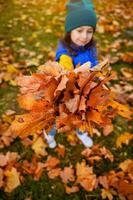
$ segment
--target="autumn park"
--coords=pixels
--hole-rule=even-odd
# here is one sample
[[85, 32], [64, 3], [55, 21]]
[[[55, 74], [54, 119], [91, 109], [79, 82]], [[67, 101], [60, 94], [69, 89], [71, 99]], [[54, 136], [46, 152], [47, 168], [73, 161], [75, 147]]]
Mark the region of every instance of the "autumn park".
[[[103, 200], [133, 200], [133, 90], [133, 4], [132, 0], [93, 0], [93, 2], [97, 17], [97, 25], [94, 33], [94, 37], [98, 54], [98, 64], [91, 68], [91, 61], [81, 65], [77, 63], [76, 68], [68, 71], [64, 68], [62, 64], [55, 61], [58, 42], [64, 33], [64, 25], [66, 13], [66, 6], [67, 0], [0, 0], [0, 200]], [[78, 138], [77, 130], [87, 133], [93, 142], [92, 145], [88, 146]], [[57, 134], [55, 135], [56, 145], [51, 148], [48, 142], [48, 134], [54, 125], [56, 129]]]

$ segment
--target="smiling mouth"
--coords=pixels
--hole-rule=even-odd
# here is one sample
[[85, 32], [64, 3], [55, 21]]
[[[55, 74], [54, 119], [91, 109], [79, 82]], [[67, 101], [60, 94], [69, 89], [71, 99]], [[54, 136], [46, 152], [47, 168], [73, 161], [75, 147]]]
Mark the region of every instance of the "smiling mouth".
[[82, 42], [84, 41], [80, 41], [81, 44], [86, 44], [86, 41]]

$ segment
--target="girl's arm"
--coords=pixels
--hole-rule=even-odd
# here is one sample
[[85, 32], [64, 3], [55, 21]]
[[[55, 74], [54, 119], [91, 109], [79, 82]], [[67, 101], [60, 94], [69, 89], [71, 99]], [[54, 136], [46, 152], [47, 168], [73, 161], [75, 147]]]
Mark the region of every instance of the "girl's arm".
[[73, 63], [71, 57], [67, 55], [64, 54], [60, 56], [59, 63], [63, 66], [65, 70], [70, 71], [74, 69]]
[[91, 64], [91, 68], [92, 68], [98, 64], [99, 63], [97, 54], [97, 50], [95, 46], [93, 49], [92, 47], [91, 54], [91, 61], [90, 59]]

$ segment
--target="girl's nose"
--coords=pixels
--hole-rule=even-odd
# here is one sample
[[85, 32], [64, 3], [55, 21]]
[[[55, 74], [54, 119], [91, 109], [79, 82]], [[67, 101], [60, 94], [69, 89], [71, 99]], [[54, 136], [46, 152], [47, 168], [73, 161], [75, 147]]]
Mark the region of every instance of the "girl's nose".
[[87, 33], [85, 32], [83, 32], [82, 37], [84, 39], [88, 38], [87, 37]]

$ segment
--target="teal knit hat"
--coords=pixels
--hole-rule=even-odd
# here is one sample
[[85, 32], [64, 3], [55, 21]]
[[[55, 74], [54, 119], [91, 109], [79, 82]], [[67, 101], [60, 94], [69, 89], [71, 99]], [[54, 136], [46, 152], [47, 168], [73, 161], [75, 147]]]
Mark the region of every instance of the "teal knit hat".
[[81, 26], [92, 26], [94, 28], [94, 32], [95, 30], [97, 21], [96, 14], [94, 10], [93, 4], [91, 0], [70, 0], [67, 4], [67, 13], [65, 23], [65, 31], [68, 32], [72, 31], [72, 30]]

